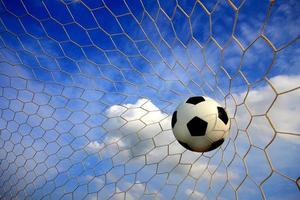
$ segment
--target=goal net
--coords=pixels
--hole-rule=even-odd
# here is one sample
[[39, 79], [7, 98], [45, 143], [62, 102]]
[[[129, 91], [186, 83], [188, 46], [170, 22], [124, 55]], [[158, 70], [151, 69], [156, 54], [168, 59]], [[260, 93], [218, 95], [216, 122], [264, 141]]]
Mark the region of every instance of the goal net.
[[[187, 0], [81, 0], [0, 0], [0, 185], [0, 199], [243, 199], [300, 199], [300, 136], [299, 114], [300, 110], [300, 42], [300, 3], [296, 0], [281, 1], [273, 0], [212, 0], [191, 1]], [[216, 100], [225, 107], [229, 114], [231, 122], [230, 135], [220, 147], [207, 153], [196, 153], [185, 149], [176, 140], [171, 129], [171, 115], [179, 103], [190, 96], [208, 96]]]

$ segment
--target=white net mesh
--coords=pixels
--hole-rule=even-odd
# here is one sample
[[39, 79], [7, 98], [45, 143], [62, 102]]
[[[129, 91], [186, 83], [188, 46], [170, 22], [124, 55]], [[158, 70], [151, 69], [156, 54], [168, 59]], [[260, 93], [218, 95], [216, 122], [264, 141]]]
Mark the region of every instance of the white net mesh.
[[[299, 1], [219, 1], [107, 0], [103, 1], [57, 0], [36, 1], [32, 0], [1, 0], [0, 13], [0, 109], [0, 199], [7, 199], [239, 199], [299, 199], [300, 124], [298, 117], [300, 110], [300, 68], [299, 64], [300, 6]], [[189, 151], [180, 146], [172, 134], [170, 120], [171, 114], [181, 100], [194, 95], [210, 96], [225, 106], [230, 114], [231, 122], [230, 136], [219, 149], [203, 154]]]

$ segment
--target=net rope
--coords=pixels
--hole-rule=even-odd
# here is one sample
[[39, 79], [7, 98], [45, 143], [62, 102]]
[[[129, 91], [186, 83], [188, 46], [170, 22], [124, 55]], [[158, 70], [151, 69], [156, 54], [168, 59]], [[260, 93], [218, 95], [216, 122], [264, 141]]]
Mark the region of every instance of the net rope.
[[[0, 199], [276, 199], [299, 199], [299, 120], [289, 117], [299, 110], [300, 84], [298, 77], [299, 71], [291, 61], [298, 57], [299, 34], [291, 29], [287, 40], [281, 40], [271, 26], [281, 5], [278, 1], [262, 2], [255, 12], [247, 15], [247, 10], [256, 6], [250, 1], [126, 1], [70, 1], [1, 1], [0, 14], [1, 33], [0, 70]], [[187, 98], [196, 95], [209, 96], [219, 101], [229, 112], [231, 123], [230, 135], [219, 149], [205, 153], [197, 153], [189, 151], [180, 146], [172, 134], [170, 118], [178, 103]], [[290, 67], [292, 76], [286, 81], [283, 70], [278, 73], [277, 68], [285, 64]], [[299, 3], [289, 5], [299, 9]], [[243, 24], [247, 20], [254, 23]]]

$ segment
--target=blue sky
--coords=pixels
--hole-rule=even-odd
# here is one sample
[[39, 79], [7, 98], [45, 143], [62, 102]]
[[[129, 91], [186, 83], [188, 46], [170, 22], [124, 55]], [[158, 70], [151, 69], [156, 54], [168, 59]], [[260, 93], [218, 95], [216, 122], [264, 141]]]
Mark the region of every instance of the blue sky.
[[[43, 196], [56, 199], [72, 197], [76, 199], [100, 197], [104, 199], [115, 193], [115, 198], [122, 198], [126, 191], [127, 198], [139, 198], [138, 193], [145, 197], [196, 199], [204, 196], [209, 199], [218, 197], [226, 199], [235, 198], [234, 189], [240, 199], [259, 199], [262, 194], [271, 199], [298, 199], [299, 193], [295, 182], [299, 175], [299, 165], [294, 161], [299, 159], [299, 124], [297, 119], [300, 78], [299, 57], [300, 49], [299, 44], [300, 6], [297, 1], [276, 2], [272, 7], [268, 1], [232, 1], [234, 6], [225, 1], [138, 1], [113, 1], [47, 0], [43, 1], [25, 0], [1, 0], [0, 5], [0, 83], [1, 129], [0, 146], [0, 180], [2, 197], [27, 197], [39, 200]], [[189, 152], [177, 146], [169, 126], [169, 116], [181, 100], [193, 95], [203, 95], [213, 97], [228, 108], [232, 121], [231, 135], [221, 149], [203, 155]], [[255, 169], [254, 163], [261, 162], [261, 169]], [[138, 174], [142, 172], [150, 176], [143, 179]], [[150, 163], [144, 161], [149, 157], [156, 162]], [[260, 139], [258, 132], [263, 132]], [[156, 169], [163, 172], [155, 173]], [[123, 115], [128, 110], [129, 115]]]

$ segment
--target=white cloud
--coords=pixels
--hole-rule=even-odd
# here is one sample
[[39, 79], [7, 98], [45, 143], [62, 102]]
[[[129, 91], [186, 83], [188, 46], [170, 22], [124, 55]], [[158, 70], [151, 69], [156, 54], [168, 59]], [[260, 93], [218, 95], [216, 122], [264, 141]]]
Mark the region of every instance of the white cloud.
[[[168, 115], [160, 111], [160, 109], [155, 106], [150, 100], [144, 98], [140, 98], [136, 103], [132, 104], [114, 105], [107, 109], [106, 112], [107, 117], [120, 117], [115, 119], [116, 120], [122, 120], [130, 121], [139, 119], [146, 124], [156, 123], [159, 122], [165, 118], [169, 116]], [[107, 125], [110, 126], [112, 125]]]
[[300, 105], [299, 101], [300, 97], [300, 89], [294, 91], [278, 96], [278, 97], [276, 101], [273, 105], [268, 114], [275, 129], [276, 130], [281, 132], [294, 133], [300, 134], [300, 125], [298, 116], [300, 111]]
[[105, 113], [106, 113], [106, 116], [110, 118], [119, 116], [127, 110], [126, 107], [118, 105], [114, 105], [112, 106], [108, 109], [107, 109]]
[[[244, 103], [248, 106], [250, 113], [246, 111], [244, 106], [238, 106], [238, 109], [242, 109], [242, 112], [237, 112], [235, 118], [240, 125], [244, 125], [250, 123], [250, 114], [259, 114], [257, 115], [265, 114], [269, 117], [276, 131], [285, 132], [296, 133], [300, 133], [300, 126], [299, 121], [297, 117], [300, 111], [300, 105], [299, 101], [300, 97], [300, 89], [292, 90], [300, 87], [300, 76], [282, 76], [284, 75], [279, 76], [271, 77], [270, 82], [277, 92], [288, 92], [277, 95], [270, 85], [266, 83], [260, 87], [250, 90], [246, 99]], [[269, 130], [269, 125], [263, 122], [258, 125], [262, 131], [262, 136], [264, 132], [263, 130]], [[245, 92], [238, 94], [232, 94], [238, 101], [245, 96]], [[230, 104], [229, 110], [233, 110], [236, 108], [233, 108], [234, 104]], [[278, 95], [277, 99], [274, 98]]]
[[[299, 119], [300, 105], [299, 101], [300, 97], [300, 76], [291, 76], [281, 75], [270, 78], [269, 81], [278, 93], [277, 93], [266, 83], [256, 88], [251, 89], [245, 102], [252, 114], [257, 114], [260, 116], [256, 116], [251, 119], [247, 110], [243, 109], [237, 112], [234, 118], [237, 122], [238, 128], [247, 128], [247, 133], [249, 137], [250, 141], [247, 140], [242, 144], [236, 139], [237, 152], [245, 146], [247, 148], [248, 142], [257, 147], [264, 148], [269, 145], [267, 149], [261, 152], [262, 155], [256, 155], [265, 159], [265, 152], [268, 152], [270, 157], [270, 161], [275, 169], [288, 176], [296, 178], [294, 174], [297, 174], [296, 161], [300, 151], [296, 150], [299, 145], [299, 141], [295, 138], [300, 136], [300, 128]], [[268, 165], [264, 168], [251, 168], [252, 173], [257, 174], [263, 173], [268, 174]], [[242, 98], [244, 94], [236, 94], [234, 98]], [[294, 136], [287, 134], [276, 134], [276, 132], [293, 133]], [[233, 171], [229, 171], [229, 176], [231, 176], [237, 173]], [[289, 147], [290, 147], [282, 151], [282, 147]], [[249, 127], [242, 127], [249, 123]], [[253, 165], [253, 163], [248, 163], [249, 165]], [[268, 160], [264, 162], [268, 164]], [[257, 171], [261, 169], [261, 173]], [[238, 107], [243, 108], [243, 106], [239, 106]]]
[[[107, 131], [101, 142], [97, 141], [92, 141], [87, 145], [87, 149], [92, 150], [100, 150], [104, 147], [105, 150], [107, 144], [117, 143], [119, 150], [126, 150], [133, 148], [134, 149], [130, 151], [134, 154], [138, 154], [138, 152], [147, 152], [151, 151], [154, 147], [154, 143], [150, 139], [157, 135], [162, 134], [171, 134], [161, 131], [170, 129], [170, 119], [167, 114], [162, 112], [148, 99], [143, 98], [136, 101], [138, 102], [132, 104], [114, 105], [108, 108], [105, 112], [106, 115], [109, 119], [105, 122], [103, 126]], [[121, 155], [125, 157], [130, 156], [127, 151], [125, 155], [124, 153], [117, 155], [118, 161], [122, 160]], [[124, 162], [129, 159], [123, 158]], [[164, 119], [162, 123], [157, 123]], [[170, 135], [173, 137], [173, 142], [175, 139], [173, 135]]]
[[293, 89], [298, 88], [300, 87], [300, 75], [289, 75], [291, 76], [284, 75], [280, 75], [278, 76], [272, 77], [270, 80], [271, 84], [275, 87], [275, 91], [276, 89], [277, 93], [280, 93], [285, 92]]
[[89, 149], [95, 151], [102, 149], [104, 146], [104, 144], [102, 143], [97, 142], [99, 141], [93, 141], [91, 142], [87, 145], [88, 150]]
[[104, 185], [105, 184], [105, 180], [104, 177], [96, 177], [89, 175], [86, 176], [86, 177], [88, 181], [92, 181], [92, 180], [99, 185]]
[[[112, 117], [117, 122], [121, 119], [127, 122], [124, 124], [113, 124], [114, 127], [119, 127], [120, 131], [116, 130], [106, 133], [102, 143], [95, 141], [91, 142], [87, 145], [87, 149], [92, 150], [98, 150], [103, 151], [110, 142], [119, 144], [117, 145], [122, 149], [121, 153], [113, 157], [113, 160], [118, 166], [123, 165], [127, 168], [128, 159], [133, 158], [135, 154], [138, 155], [141, 153], [146, 155], [147, 162], [151, 163], [155, 163], [159, 162], [167, 156], [168, 156], [168, 145], [159, 141], [157, 145], [164, 145], [156, 148], [153, 143], [158, 140], [152, 140], [152, 138], [166, 138], [167, 136], [168, 143], [175, 141], [175, 138], [170, 130], [171, 117], [167, 114], [161, 111], [148, 99], [140, 99], [135, 103], [131, 104], [115, 105], [112, 106], [105, 111], [106, 115]], [[131, 197], [140, 197], [144, 192], [145, 185], [140, 183], [138, 179], [134, 183], [124, 180], [116, 186], [117, 192], [119, 187], [125, 187], [134, 184], [132, 188], [126, 193], [126, 196]], [[175, 166], [178, 164], [178, 159], [167, 159], [170, 165]], [[184, 149], [179, 145], [177, 143], [176, 148], [170, 149], [169, 153], [178, 151], [177, 153], [182, 152], [175, 149]], [[110, 176], [114, 176], [114, 171], [110, 171]], [[142, 158], [139, 162], [144, 162]], [[167, 169], [167, 171], [171, 171], [173, 169]], [[110, 129], [109, 125], [105, 128]], [[139, 125], [144, 124], [143, 127]], [[148, 173], [144, 171], [144, 173]]]
[[194, 191], [190, 189], [188, 189], [184, 192], [188, 195], [190, 194], [190, 199], [196, 199], [194, 200], [200, 199], [204, 199], [202, 198], [206, 199], [205, 194], [201, 192], [197, 191], [194, 190]]

